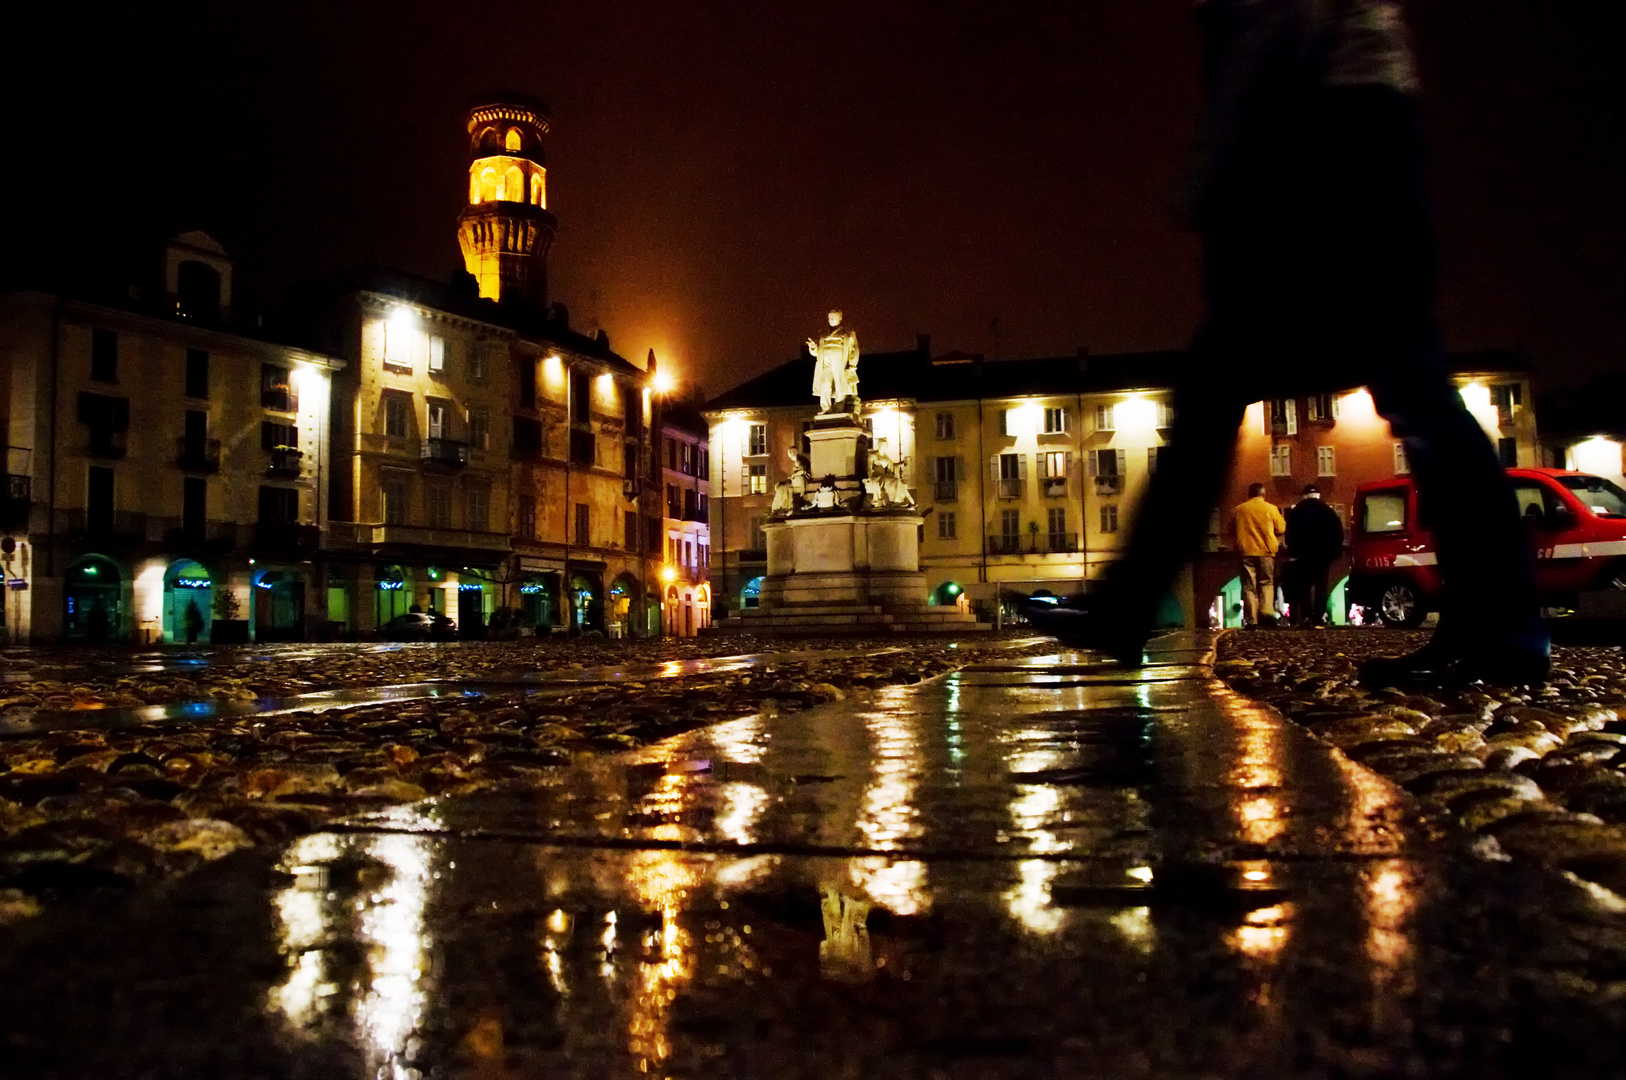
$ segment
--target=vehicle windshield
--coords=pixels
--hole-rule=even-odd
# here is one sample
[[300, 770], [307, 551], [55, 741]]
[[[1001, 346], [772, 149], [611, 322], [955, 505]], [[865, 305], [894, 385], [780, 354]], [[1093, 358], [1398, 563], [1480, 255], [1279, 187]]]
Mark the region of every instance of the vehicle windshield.
[[1611, 482], [1601, 477], [1587, 475], [1557, 476], [1559, 483], [1570, 490], [1595, 515], [1606, 518], [1626, 518], [1626, 492]]

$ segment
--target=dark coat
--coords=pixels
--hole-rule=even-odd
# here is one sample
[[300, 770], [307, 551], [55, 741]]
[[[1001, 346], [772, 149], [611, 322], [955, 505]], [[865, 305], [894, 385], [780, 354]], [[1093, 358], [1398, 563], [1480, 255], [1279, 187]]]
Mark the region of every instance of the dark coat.
[[1289, 554], [1301, 561], [1313, 563], [1329, 563], [1338, 557], [1344, 546], [1343, 525], [1336, 511], [1319, 499], [1306, 497], [1289, 510], [1286, 516], [1287, 527], [1286, 544]]

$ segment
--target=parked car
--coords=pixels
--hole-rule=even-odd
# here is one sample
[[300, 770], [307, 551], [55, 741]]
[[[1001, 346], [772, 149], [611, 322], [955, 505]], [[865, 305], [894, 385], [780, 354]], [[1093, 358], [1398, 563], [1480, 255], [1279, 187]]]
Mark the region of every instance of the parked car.
[[381, 639], [395, 641], [449, 640], [457, 637], [457, 623], [440, 613], [418, 613], [414, 612], [396, 616], [380, 627], [378, 632]]
[[[1572, 606], [1581, 591], [1626, 588], [1626, 492], [1603, 477], [1562, 469], [1508, 469], [1536, 560], [1537, 588], [1545, 606]], [[1348, 595], [1352, 602], [1374, 608], [1386, 625], [1414, 627], [1438, 607], [1442, 584], [1425, 502], [1420, 508], [1416, 486], [1408, 476], [1360, 485], [1354, 502]]]

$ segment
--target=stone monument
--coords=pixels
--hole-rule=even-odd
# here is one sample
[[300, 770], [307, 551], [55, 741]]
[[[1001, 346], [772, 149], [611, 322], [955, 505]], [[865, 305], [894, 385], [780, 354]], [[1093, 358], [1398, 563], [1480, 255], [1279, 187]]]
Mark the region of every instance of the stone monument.
[[925, 578], [919, 567], [918, 541], [922, 520], [906, 480], [906, 459], [884, 439], [874, 440], [863, 422], [858, 373], [859, 350], [856, 332], [845, 325], [839, 309], [828, 313], [829, 331], [805, 342], [814, 362], [812, 392], [820, 407], [806, 433], [808, 453], [787, 450], [791, 465], [788, 477], [777, 483], [765, 526], [768, 565], [758, 607], [741, 612], [744, 623], [753, 630], [795, 632], [962, 631], [986, 626], [956, 608], [927, 605]]

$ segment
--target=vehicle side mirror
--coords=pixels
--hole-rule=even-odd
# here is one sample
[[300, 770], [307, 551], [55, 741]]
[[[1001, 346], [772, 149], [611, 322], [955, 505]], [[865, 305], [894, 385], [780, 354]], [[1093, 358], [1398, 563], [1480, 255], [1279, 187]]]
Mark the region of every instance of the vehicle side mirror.
[[1552, 527], [1559, 528], [1568, 527], [1574, 524], [1576, 516], [1573, 510], [1568, 505], [1558, 504], [1553, 507], [1548, 516], [1549, 523]]

